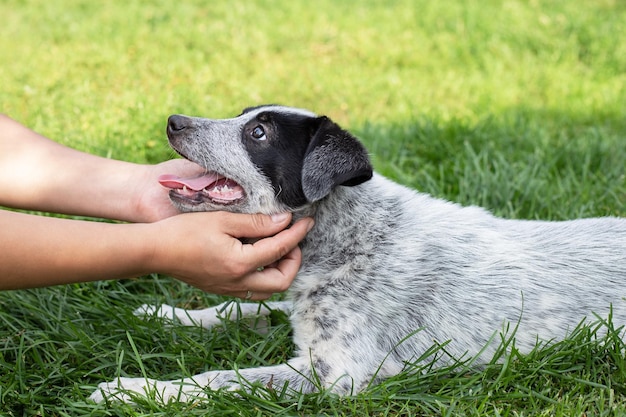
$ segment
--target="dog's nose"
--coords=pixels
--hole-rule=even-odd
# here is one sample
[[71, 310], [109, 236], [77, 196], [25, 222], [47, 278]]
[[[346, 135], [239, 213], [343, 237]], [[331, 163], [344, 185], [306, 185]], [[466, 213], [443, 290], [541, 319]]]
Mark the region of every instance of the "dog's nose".
[[191, 119], [188, 117], [180, 115], [171, 115], [168, 119], [168, 123], [167, 127], [168, 133], [178, 133], [190, 127], [191, 125]]

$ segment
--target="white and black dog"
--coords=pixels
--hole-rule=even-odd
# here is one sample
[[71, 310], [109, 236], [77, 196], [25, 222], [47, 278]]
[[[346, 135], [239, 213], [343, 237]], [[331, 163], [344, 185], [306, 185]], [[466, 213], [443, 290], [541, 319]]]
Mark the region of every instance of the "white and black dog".
[[[159, 381], [142, 378], [124, 378], [101, 384], [91, 397], [98, 401], [107, 396], [128, 400], [127, 391], [141, 393], [153, 389], [164, 399], [188, 400], [214, 388], [240, 389], [242, 380], [309, 392], [321, 386], [340, 394], [351, 394], [403, 370], [405, 364], [423, 356], [436, 343], [446, 343], [445, 352], [456, 358], [477, 356], [477, 362], [489, 362], [502, 339], [494, 337], [511, 323], [516, 326], [515, 345], [522, 352], [531, 350], [537, 343], [566, 337], [585, 317], [612, 315], [615, 325], [626, 324], [626, 219], [602, 218], [556, 222], [499, 219], [479, 207], [464, 207], [414, 191], [373, 173], [367, 152], [356, 138], [329, 119], [301, 109], [270, 105], [246, 109], [240, 116], [222, 121], [171, 115], [167, 131], [171, 146], [180, 154], [206, 168], [207, 175], [193, 179], [162, 177], [174, 204], [182, 211], [224, 210], [251, 213], [294, 212], [294, 217], [313, 216], [316, 224], [301, 245], [303, 256], [302, 268], [289, 291], [289, 301], [270, 305], [290, 310], [297, 356], [282, 365], [235, 370], [215, 370], [177, 381]], [[140, 310], [178, 319], [184, 324], [210, 326], [219, 322], [220, 306], [194, 312], [163, 306]], [[258, 313], [258, 304], [241, 304], [240, 313]]]

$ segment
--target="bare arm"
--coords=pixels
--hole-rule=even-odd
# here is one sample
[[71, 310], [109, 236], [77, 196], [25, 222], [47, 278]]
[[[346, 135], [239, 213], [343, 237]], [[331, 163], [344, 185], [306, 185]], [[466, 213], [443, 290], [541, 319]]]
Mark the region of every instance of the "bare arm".
[[[208, 292], [245, 297], [248, 290], [254, 292], [254, 299], [263, 299], [288, 288], [300, 265], [300, 252], [297, 246], [312, 224], [310, 220], [300, 221], [287, 230], [281, 230], [289, 223], [290, 215], [273, 221], [269, 216], [261, 215], [242, 216], [225, 212], [182, 214], [154, 223], [132, 224], [116, 224], [71, 220], [31, 215], [0, 210], [0, 223], [2, 227], [0, 238], [0, 289], [18, 289], [97, 280], [127, 278], [157, 272], [168, 274]], [[236, 237], [256, 237], [276, 233], [275, 237], [258, 240], [254, 245], [242, 244]], [[273, 264], [259, 272], [257, 267]]]
[[157, 182], [158, 175], [174, 171], [189, 176], [203, 171], [199, 166], [184, 160], [172, 160], [156, 165], [142, 165], [109, 159], [81, 152], [61, 145], [25, 127], [6, 116], [0, 114], [0, 205], [17, 208], [139, 222], [153, 221], [179, 213], [170, 204], [167, 194]]

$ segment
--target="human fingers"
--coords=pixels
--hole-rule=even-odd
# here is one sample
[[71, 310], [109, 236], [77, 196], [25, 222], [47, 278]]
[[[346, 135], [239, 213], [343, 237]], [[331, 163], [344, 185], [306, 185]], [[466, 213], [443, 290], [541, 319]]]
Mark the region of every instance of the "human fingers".
[[225, 233], [237, 238], [262, 238], [274, 235], [288, 226], [291, 219], [291, 213], [281, 213], [270, 216], [263, 214], [241, 214], [237, 213], [223, 212], [221, 215], [220, 223]]
[[[288, 229], [283, 230], [272, 237], [261, 239], [250, 245], [242, 245], [242, 259], [247, 263], [253, 265], [255, 269], [259, 267], [265, 267], [280, 260], [295, 249], [299, 243], [313, 227], [314, 223], [313, 219], [309, 218], [305, 218], [298, 221]], [[300, 257], [297, 258], [299, 263]]]
[[[253, 216], [219, 212], [210, 213], [189, 213], [175, 216], [153, 224], [157, 234], [166, 239], [151, 239], [155, 244], [151, 251], [149, 270], [166, 273], [199, 288], [209, 292], [232, 295], [245, 298], [247, 291], [257, 291], [256, 299], [267, 298], [271, 293], [283, 291], [288, 287], [295, 276], [300, 263], [300, 251], [292, 252], [313, 224], [313, 219], [304, 219], [297, 222], [291, 228], [278, 232], [274, 237], [261, 239], [253, 244], [243, 244], [229, 232], [228, 219], [243, 220]], [[245, 282], [252, 274], [254, 278], [258, 268], [268, 266], [280, 260], [277, 265], [269, 268], [263, 275], [274, 284], [267, 288], [256, 285], [255, 281]], [[198, 224], [208, 220], [209, 229], [198, 227]], [[178, 242], [175, 246], [169, 242]], [[279, 224], [278, 228], [287, 226]]]
[[241, 280], [241, 286], [248, 289], [236, 295], [247, 300], [263, 300], [268, 298], [273, 294], [286, 291], [289, 287], [297, 274], [301, 263], [301, 252], [297, 246], [273, 266], [264, 268], [260, 268], [249, 274]]

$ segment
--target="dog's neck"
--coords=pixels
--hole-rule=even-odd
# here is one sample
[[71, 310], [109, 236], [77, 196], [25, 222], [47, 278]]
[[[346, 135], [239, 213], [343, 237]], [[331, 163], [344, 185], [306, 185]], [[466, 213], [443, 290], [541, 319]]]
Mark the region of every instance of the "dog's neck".
[[[312, 204], [308, 205], [293, 212], [294, 221], [304, 217], [312, 217], [315, 221], [315, 225], [302, 243], [303, 251], [310, 247], [314, 247], [319, 251], [321, 247], [330, 252], [339, 250], [350, 240], [357, 245], [361, 244], [359, 237], [364, 235], [363, 231], [368, 229], [370, 221], [380, 222], [382, 217], [386, 217], [389, 213], [385, 209], [372, 183], [370, 181], [355, 187], [346, 187], [340, 186], [335, 189], [326, 197]], [[346, 239], [355, 235], [358, 236], [354, 239]]]
[[317, 211], [317, 206], [318, 203], [311, 204], [304, 207], [298, 208], [292, 211], [292, 224], [303, 218], [308, 217], [315, 218]]
[[[343, 186], [338, 186], [330, 192], [330, 194], [320, 200], [313, 203], [309, 203], [301, 207], [292, 210], [293, 223], [305, 217], [309, 217], [313, 218], [317, 221], [319, 220], [323, 221], [327, 216], [327, 208], [332, 207], [343, 207], [358, 203], [362, 199], [371, 199], [367, 195], [368, 186], [349, 187]], [[336, 217], [345, 213], [331, 210], [332, 217]], [[373, 181], [369, 180], [366, 184]]]

